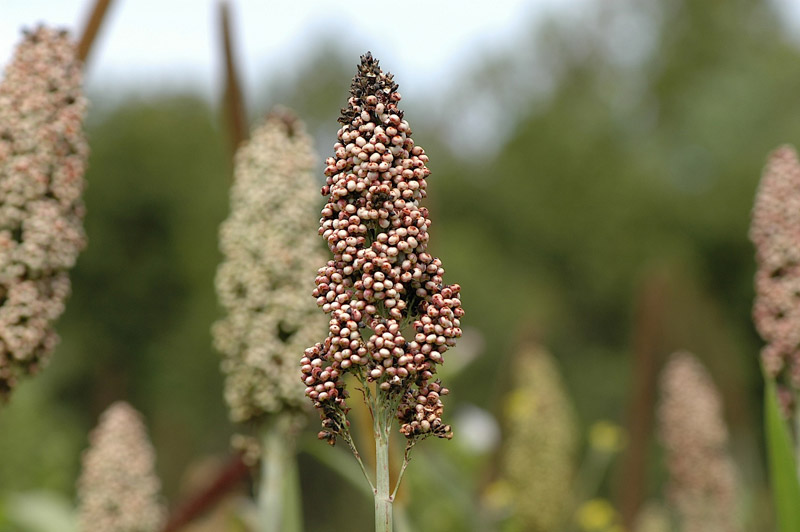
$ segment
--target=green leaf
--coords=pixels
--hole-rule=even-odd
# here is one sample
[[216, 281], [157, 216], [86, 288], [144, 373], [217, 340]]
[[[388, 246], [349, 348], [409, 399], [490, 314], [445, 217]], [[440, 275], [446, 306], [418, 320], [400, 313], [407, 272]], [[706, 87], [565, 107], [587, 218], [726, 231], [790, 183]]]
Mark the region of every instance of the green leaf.
[[72, 532], [77, 531], [75, 512], [70, 501], [61, 495], [53, 492], [41, 491], [10, 494], [7, 499], [7, 517], [10, 523], [15, 526], [14, 530], [19, 530], [27, 532]]
[[795, 532], [800, 531], [800, 484], [798, 480], [798, 471], [795, 459], [790, 435], [778, 403], [776, 385], [773, 379], [767, 378], [765, 389], [765, 424], [771, 482], [776, 510], [777, 518], [780, 532]]
[[359, 469], [356, 461], [349, 451], [345, 450], [340, 446], [333, 448], [321, 445], [315, 440], [312, 442], [304, 442], [301, 446], [303, 451], [313, 457], [322, 464], [338, 474], [352, 486], [367, 497], [371, 499], [374, 495]]

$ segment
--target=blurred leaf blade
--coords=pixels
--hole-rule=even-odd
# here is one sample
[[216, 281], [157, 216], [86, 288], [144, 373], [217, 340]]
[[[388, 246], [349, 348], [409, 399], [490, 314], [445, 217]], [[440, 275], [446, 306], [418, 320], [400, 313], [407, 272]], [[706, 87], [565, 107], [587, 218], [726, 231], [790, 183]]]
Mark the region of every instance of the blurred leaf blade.
[[57, 493], [45, 491], [37, 491], [9, 495], [7, 499], [7, 520], [18, 530], [24, 532], [77, 532], [78, 530], [75, 512], [69, 500]]
[[332, 449], [319, 445], [317, 441], [313, 441], [308, 444], [302, 446], [302, 450], [311, 456], [322, 464], [338, 474], [352, 486], [369, 498], [373, 498], [373, 494], [357, 465], [356, 460], [349, 455], [349, 451], [345, 451], [336, 449]]
[[795, 532], [800, 530], [800, 486], [797, 475], [797, 466], [788, 429], [781, 413], [778, 401], [775, 380], [767, 378], [765, 389], [765, 421], [770, 477], [778, 523], [780, 532]]

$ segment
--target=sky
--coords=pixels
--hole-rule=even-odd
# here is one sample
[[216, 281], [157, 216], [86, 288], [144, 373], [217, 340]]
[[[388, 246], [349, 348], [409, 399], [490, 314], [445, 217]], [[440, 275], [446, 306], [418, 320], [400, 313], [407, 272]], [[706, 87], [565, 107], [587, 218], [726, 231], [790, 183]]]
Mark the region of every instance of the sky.
[[[369, 49], [412, 92], [442, 85], [452, 74], [468, 68], [475, 56], [510, 44], [529, 28], [533, 20], [555, 10], [568, 11], [560, 0], [494, 0], [490, 2], [404, 0], [403, 7], [390, 15], [379, 15], [369, 8], [374, 3], [325, 0], [295, 0], [277, 3], [260, 0], [230, 0], [236, 32], [235, 42], [247, 93], [253, 91], [266, 80], [292, 71], [292, 63], [310, 56], [319, 35], [324, 34], [341, 41], [346, 50], [352, 50], [355, 65], [359, 55]], [[190, 84], [212, 98], [219, 89], [220, 55], [220, 33], [218, 23], [219, 0], [114, 0], [90, 60], [87, 80], [90, 88], [121, 82], [143, 89]], [[5, 63], [11, 55], [21, 28], [43, 22], [70, 28], [78, 35], [93, 0], [0, 0], [0, 62]], [[572, 0], [569, 9], [574, 9], [591, 0]]]
[[[491, 152], [511, 126], [493, 99], [482, 107], [478, 97], [472, 102], [473, 116], [448, 116], [456, 110], [446, 104], [448, 84], [470, 72], [482, 57], [514, 49], [514, 44], [525, 40], [536, 23], [549, 16], [581, 18], [595, 3], [613, 0], [497, 0], [474, 2], [467, 0], [404, 0], [401, 8], [377, 13], [373, 1], [297, 0], [271, 3], [265, 0], [227, 0], [231, 6], [235, 48], [246, 102], [262, 101], [258, 93], [272, 82], [294, 74], [297, 65], [309, 60], [323, 37], [335, 40], [346, 53], [352, 53], [354, 68], [360, 55], [369, 49], [380, 60], [383, 68], [394, 73], [406, 102], [425, 101], [426, 107], [450, 125], [454, 144], [467, 142], [472, 148]], [[113, 0], [87, 66], [88, 94], [156, 93], [164, 89], [191, 88], [217, 103], [222, 88], [221, 33], [219, 25], [219, 0]], [[41, 23], [65, 27], [79, 36], [94, 0], [0, 0], [0, 66], [9, 60], [21, 29]], [[652, 28], [643, 27], [634, 20], [623, 20], [610, 43], [623, 59], [630, 51], [645, 50]], [[800, 0], [773, 0], [787, 16], [783, 18], [800, 43]], [[494, 126], [481, 130], [502, 132], [489, 138], [460, 134], [475, 129], [467, 126], [475, 119]], [[529, 69], [516, 75], [531, 75], [538, 58], [528, 58]], [[547, 81], [545, 76], [536, 75], [536, 82]]]

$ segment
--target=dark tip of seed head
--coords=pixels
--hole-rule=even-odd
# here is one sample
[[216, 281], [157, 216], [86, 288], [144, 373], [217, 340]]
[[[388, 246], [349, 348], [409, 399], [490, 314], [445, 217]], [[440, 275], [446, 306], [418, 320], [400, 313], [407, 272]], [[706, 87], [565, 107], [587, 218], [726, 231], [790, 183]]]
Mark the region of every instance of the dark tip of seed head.
[[351, 84], [350, 93], [352, 99], [350, 105], [342, 110], [339, 122], [346, 125], [350, 124], [360, 113], [353, 110], [353, 106], [364, 108], [363, 99], [371, 95], [376, 96], [378, 101], [388, 105], [390, 101], [392, 93], [396, 91], [399, 86], [394, 82], [392, 73], [386, 73], [381, 70], [379, 61], [369, 51], [360, 57], [361, 61]]
[[291, 138], [297, 133], [299, 132], [302, 126], [296, 114], [291, 109], [281, 106], [274, 106], [267, 116], [267, 120], [278, 120], [285, 124], [287, 136]]
[[39, 41], [39, 36], [38, 34], [39, 28], [31, 29], [26, 27], [23, 31], [23, 35], [26, 40], [33, 44], [37, 44]]
[[366, 66], [370, 66], [374, 63], [375, 67], [379, 65], [379, 61], [372, 56], [371, 51], [368, 51], [360, 57], [362, 67]]

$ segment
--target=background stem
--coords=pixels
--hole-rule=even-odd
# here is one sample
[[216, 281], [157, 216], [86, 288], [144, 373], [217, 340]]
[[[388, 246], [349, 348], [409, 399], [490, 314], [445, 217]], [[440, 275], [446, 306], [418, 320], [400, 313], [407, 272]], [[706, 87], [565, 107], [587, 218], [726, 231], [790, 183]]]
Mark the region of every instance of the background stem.
[[793, 411], [793, 419], [789, 421], [792, 425], [790, 433], [793, 437], [793, 440], [798, 479], [800, 480], [800, 392], [795, 392], [795, 399]]
[[230, 6], [226, 0], [221, 0], [220, 5], [220, 19], [222, 34], [223, 53], [225, 68], [225, 85], [223, 105], [227, 122], [231, 148], [231, 154], [234, 155], [241, 144], [249, 138], [249, 129], [247, 123], [246, 109], [238, 71], [232, 36]]
[[290, 452], [287, 457], [289, 461], [286, 466], [287, 469], [284, 481], [284, 490], [285, 500], [283, 510], [283, 522], [284, 526], [283, 530], [287, 532], [300, 532], [304, 531], [303, 524], [302, 491], [300, 483], [299, 473], [299, 469], [295, 452]]
[[295, 459], [292, 436], [289, 432], [290, 420], [279, 418], [266, 427], [262, 435], [262, 469], [258, 496], [259, 530], [263, 532], [289, 532], [287, 525], [292, 524], [296, 527], [301, 526], [298, 518], [284, 519], [288, 509], [293, 504], [292, 497], [296, 497], [296, 493], [290, 493], [290, 489], [296, 491], [297, 485], [291, 481]]
[[80, 39], [77, 45], [77, 49], [76, 54], [80, 61], [86, 62], [106, 14], [112, 0], [96, 0], [93, 8], [85, 25]]

